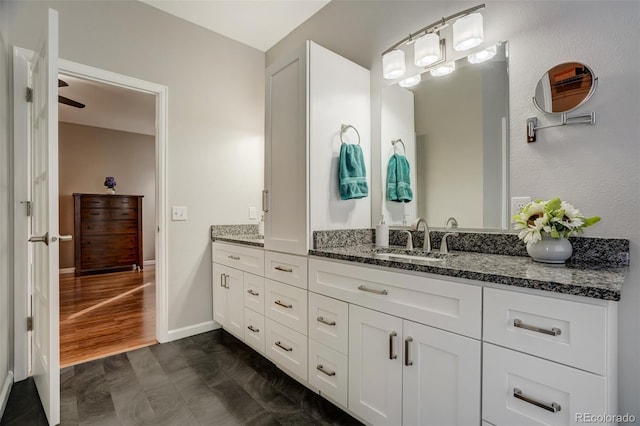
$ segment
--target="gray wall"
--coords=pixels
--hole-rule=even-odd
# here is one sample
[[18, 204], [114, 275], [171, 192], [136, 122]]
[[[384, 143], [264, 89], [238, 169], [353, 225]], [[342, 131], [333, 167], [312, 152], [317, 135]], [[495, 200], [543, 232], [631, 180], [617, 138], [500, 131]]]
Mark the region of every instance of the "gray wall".
[[[486, 44], [502, 40], [509, 40], [510, 60], [509, 72], [510, 86], [510, 195], [546, 199], [559, 196], [575, 205], [587, 215], [601, 215], [602, 222], [587, 231], [586, 236], [630, 238], [631, 242], [631, 271], [623, 289], [619, 310], [619, 385], [620, 413], [630, 412], [640, 417], [640, 270], [640, 225], [640, 152], [639, 147], [640, 123], [640, 79], [638, 75], [640, 12], [640, 2], [606, 1], [501, 2], [488, 1], [484, 11]], [[267, 64], [305, 39], [310, 39], [372, 70], [372, 146], [380, 142], [380, 93], [384, 83], [381, 75], [381, 52], [410, 33], [436, 20], [478, 3], [448, 1], [346, 1], [334, 0], [267, 52]], [[574, 126], [540, 131], [537, 143], [527, 144], [525, 138], [526, 117], [538, 116], [543, 125], [558, 121], [540, 115], [531, 102], [537, 81], [552, 65], [573, 60], [588, 63], [600, 78], [597, 93], [581, 112], [597, 111], [599, 124], [592, 126]], [[372, 215], [377, 222], [381, 190], [371, 190], [373, 206]], [[371, 172], [380, 173], [380, 157], [373, 156]], [[375, 184], [381, 180], [373, 174], [371, 181]], [[454, 59], [453, 52], [448, 52], [449, 58]]]
[[13, 255], [12, 198], [12, 150], [10, 146], [9, 82], [10, 68], [10, 52], [7, 33], [8, 23], [7, 5], [4, 0], [0, 0], [0, 418], [2, 414], [3, 397], [2, 390], [13, 367]]
[[210, 224], [248, 223], [248, 206], [260, 206], [263, 183], [264, 127], [264, 53], [177, 18], [137, 1], [12, 1], [9, 21], [11, 43], [29, 49], [35, 50], [38, 35], [31, 24], [50, 7], [59, 11], [60, 45], [60, 58], [168, 86], [168, 205], [188, 206], [188, 222], [169, 222], [168, 237], [168, 276], [169, 330], [180, 330], [212, 321]]

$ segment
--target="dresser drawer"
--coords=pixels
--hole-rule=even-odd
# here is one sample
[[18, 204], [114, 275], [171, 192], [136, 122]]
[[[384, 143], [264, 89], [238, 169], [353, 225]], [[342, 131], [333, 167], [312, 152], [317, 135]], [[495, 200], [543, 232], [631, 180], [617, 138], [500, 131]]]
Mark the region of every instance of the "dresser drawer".
[[138, 224], [136, 220], [120, 220], [116, 221], [93, 221], [83, 222], [81, 228], [82, 232], [82, 236], [104, 235], [106, 234], [110, 235], [127, 234], [137, 234], [138, 230]]
[[277, 365], [302, 381], [307, 381], [307, 368], [308, 362], [307, 337], [288, 328], [268, 318], [265, 318], [266, 328], [266, 342], [265, 352], [267, 357]]
[[606, 308], [588, 304], [502, 290], [485, 288], [484, 301], [484, 340], [490, 342], [566, 364], [602, 375], [606, 375], [607, 321]]
[[307, 335], [307, 326], [308, 308], [307, 291], [299, 288], [268, 279], [265, 279], [265, 316], [274, 320], [304, 335]]
[[212, 245], [212, 261], [218, 263], [238, 269], [243, 271], [262, 276], [264, 275], [264, 250], [238, 246], [237, 245], [214, 242]]
[[328, 397], [343, 407], [347, 407], [348, 399], [348, 359], [346, 355], [313, 340], [309, 338], [309, 363], [308, 380], [311, 385], [319, 390], [323, 395]]
[[483, 418], [495, 425], [568, 425], [578, 423], [576, 415], [582, 413], [602, 414], [615, 412], [616, 407], [607, 407], [606, 379], [596, 375], [535, 357], [485, 343], [483, 347]]
[[265, 352], [265, 337], [266, 333], [265, 326], [265, 317], [250, 309], [246, 308], [244, 310], [244, 324], [245, 328], [244, 333], [244, 342], [263, 355]]
[[348, 303], [311, 292], [309, 292], [309, 314], [308, 321], [310, 338], [344, 354], [348, 354], [348, 331], [349, 327], [348, 316]]
[[479, 339], [481, 335], [481, 287], [442, 280], [429, 277], [403, 274], [376, 269], [314, 259], [309, 259], [309, 282], [310, 290], [331, 297], [414, 321]]
[[264, 278], [262, 277], [244, 272], [244, 306], [264, 316], [264, 301], [265, 299]]
[[265, 277], [292, 285], [300, 288], [307, 289], [307, 257], [291, 255], [267, 251], [265, 253]]

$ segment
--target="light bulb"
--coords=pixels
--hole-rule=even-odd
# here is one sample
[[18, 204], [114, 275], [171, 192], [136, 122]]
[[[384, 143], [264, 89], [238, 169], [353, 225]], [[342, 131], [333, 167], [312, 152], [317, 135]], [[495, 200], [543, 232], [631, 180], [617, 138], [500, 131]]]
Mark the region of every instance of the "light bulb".
[[467, 58], [470, 63], [475, 64], [485, 62], [493, 58], [496, 54], [496, 45], [470, 55]]
[[477, 13], [472, 13], [457, 20], [453, 25], [453, 46], [456, 51], [464, 51], [477, 46], [484, 40], [483, 27], [483, 18], [481, 14]]
[[430, 69], [430, 74], [434, 77], [438, 77], [446, 75], [452, 73], [455, 69], [455, 63], [452, 62]]
[[407, 88], [412, 87], [416, 85], [421, 82], [421, 76], [419, 75], [415, 75], [417, 76], [410, 77], [403, 80], [398, 83], [401, 87]]
[[422, 67], [427, 66], [432, 64], [440, 59], [440, 39], [438, 35], [434, 33], [429, 33], [416, 40], [414, 47], [414, 60], [416, 65]]
[[383, 75], [385, 79], [394, 79], [400, 77], [404, 74], [406, 69], [405, 60], [405, 56], [404, 51], [400, 50], [393, 50], [383, 56]]

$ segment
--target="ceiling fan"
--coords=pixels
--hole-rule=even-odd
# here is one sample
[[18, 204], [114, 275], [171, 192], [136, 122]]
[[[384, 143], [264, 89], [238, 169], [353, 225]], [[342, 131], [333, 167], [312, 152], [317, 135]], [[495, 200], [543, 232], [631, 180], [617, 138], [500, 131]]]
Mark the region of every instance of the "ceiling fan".
[[[86, 105], [76, 101], [60, 95], [58, 97], [58, 102], [67, 105], [78, 108], [84, 108], [85, 106]], [[60, 79], [58, 79], [58, 88], [62, 87], [66, 87], [70, 85], [64, 81]]]

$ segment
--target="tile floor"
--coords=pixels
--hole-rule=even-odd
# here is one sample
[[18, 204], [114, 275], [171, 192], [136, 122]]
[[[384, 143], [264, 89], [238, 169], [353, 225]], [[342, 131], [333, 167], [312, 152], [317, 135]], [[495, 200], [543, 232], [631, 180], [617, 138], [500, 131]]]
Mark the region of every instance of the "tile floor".
[[[357, 425], [361, 423], [284, 374], [269, 361], [226, 332], [219, 330], [164, 344], [159, 344], [66, 368], [61, 371], [61, 425], [164, 425], [177, 426], [200, 425]], [[32, 381], [28, 380], [14, 384], [1, 426], [47, 425]]]

